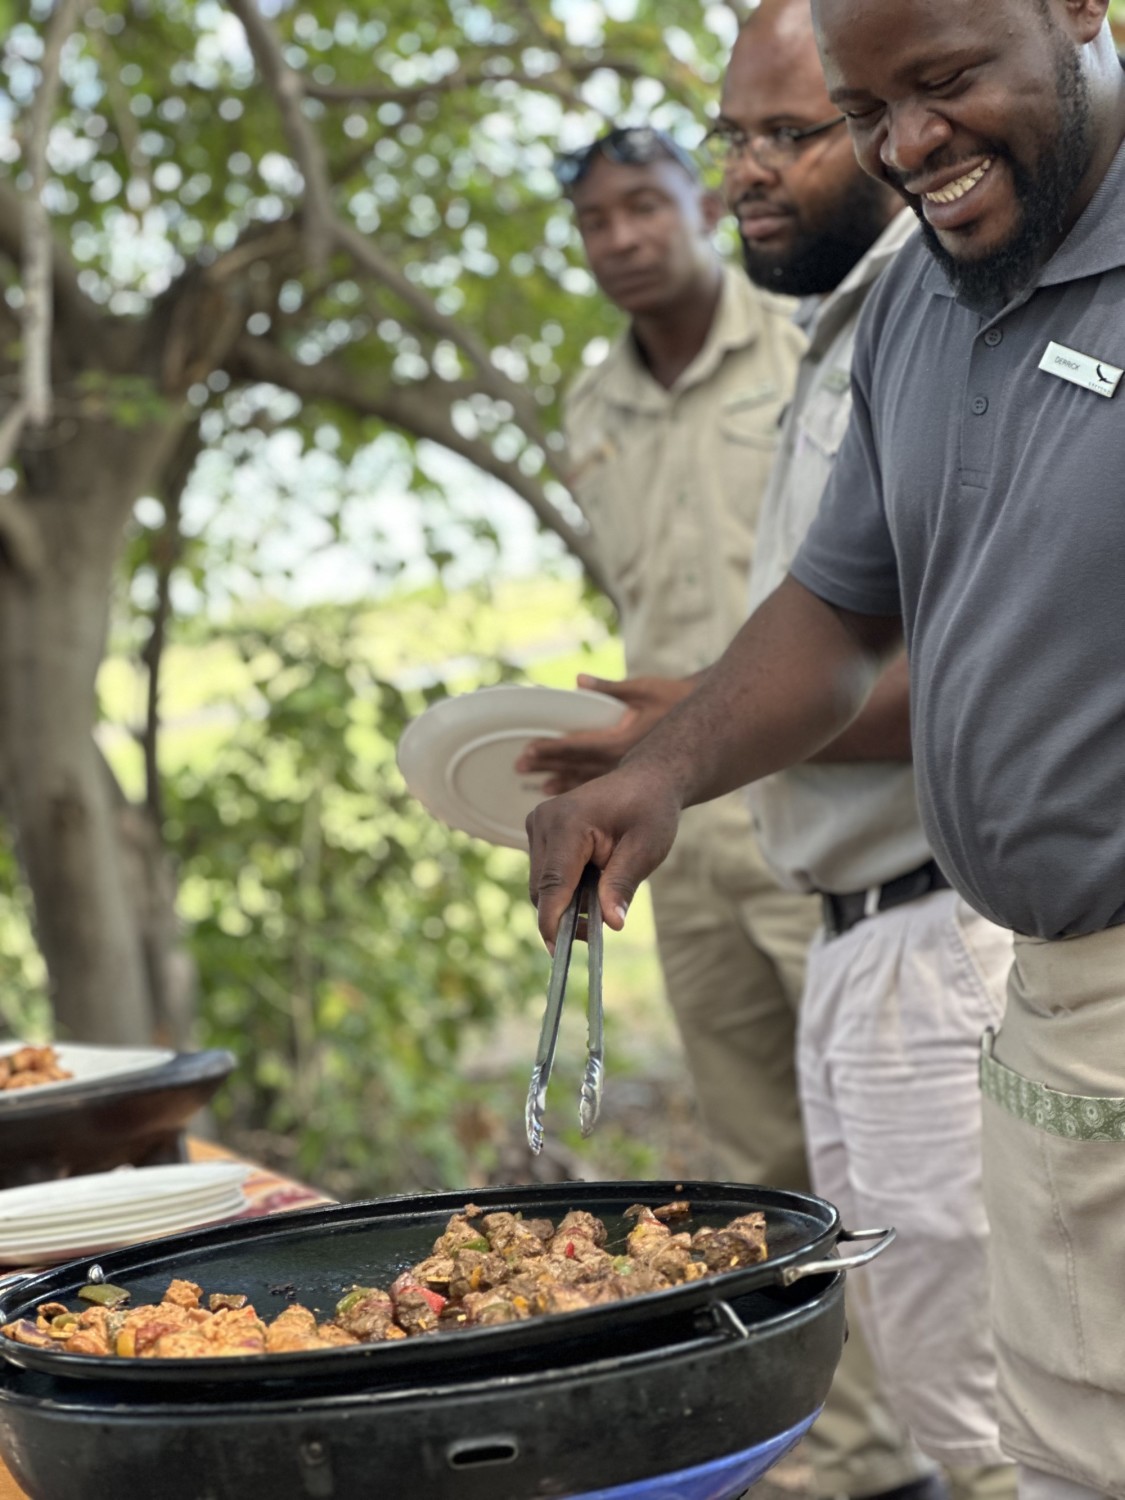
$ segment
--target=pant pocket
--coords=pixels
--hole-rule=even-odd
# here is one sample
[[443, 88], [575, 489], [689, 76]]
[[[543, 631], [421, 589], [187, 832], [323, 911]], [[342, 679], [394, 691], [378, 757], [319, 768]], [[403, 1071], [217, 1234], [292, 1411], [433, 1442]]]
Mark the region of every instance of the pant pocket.
[[1058, 1091], [1007, 1068], [993, 1056], [989, 1034], [982, 1050], [981, 1084], [986, 1100], [983, 1137], [985, 1197], [993, 1234], [995, 1320], [999, 1338], [1022, 1358], [1067, 1380], [1125, 1394], [1125, 1371], [1118, 1318], [1125, 1276], [1120, 1229], [1125, 1220], [1125, 1097], [1080, 1096]]

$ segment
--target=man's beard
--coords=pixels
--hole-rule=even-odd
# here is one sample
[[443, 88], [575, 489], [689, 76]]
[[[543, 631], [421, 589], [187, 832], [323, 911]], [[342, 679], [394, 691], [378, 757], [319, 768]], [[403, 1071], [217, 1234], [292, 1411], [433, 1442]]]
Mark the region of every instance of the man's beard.
[[931, 254], [938, 261], [960, 299], [977, 311], [995, 311], [1007, 303], [1014, 294], [1029, 284], [1050, 253], [1049, 247], [1062, 234], [1073, 195], [1089, 165], [1093, 150], [1089, 88], [1076, 51], [1061, 45], [1055, 74], [1060, 117], [1052, 141], [1031, 170], [1018, 164], [1005, 148], [986, 142], [984, 154], [1007, 163], [1021, 212], [1020, 223], [1008, 242], [990, 255], [974, 260], [958, 258], [947, 250], [925, 218], [920, 198], [905, 194], [921, 222], [923, 238]]
[[742, 237], [743, 262], [748, 276], [756, 285], [781, 294], [798, 297], [828, 294], [836, 289], [877, 240], [888, 222], [888, 193], [884, 185], [858, 171], [824, 221], [814, 229], [799, 226], [791, 250], [780, 259]]

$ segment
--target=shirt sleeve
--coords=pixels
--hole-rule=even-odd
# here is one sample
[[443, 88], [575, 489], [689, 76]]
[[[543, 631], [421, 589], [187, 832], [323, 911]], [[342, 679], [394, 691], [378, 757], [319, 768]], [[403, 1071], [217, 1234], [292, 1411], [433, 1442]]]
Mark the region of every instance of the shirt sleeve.
[[877, 440], [871, 411], [869, 374], [873, 363], [871, 320], [861, 322], [853, 365], [851, 419], [814, 521], [791, 566], [792, 575], [813, 593], [836, 607], [863, 614], [896, 615], [902, 613], [897, 560], [887, 517]]

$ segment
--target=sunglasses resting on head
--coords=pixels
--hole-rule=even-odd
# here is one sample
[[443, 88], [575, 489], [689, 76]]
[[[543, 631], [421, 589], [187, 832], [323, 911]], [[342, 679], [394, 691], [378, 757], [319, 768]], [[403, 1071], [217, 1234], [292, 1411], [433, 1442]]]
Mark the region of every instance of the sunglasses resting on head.
[[554, 175], [564, 191], [571, 189], [583, 179], [599, 155], [614, 164], [627, 165], [646, 165], [662, 159], [673, 160], [695, 179], [699, 178], [699, 169], [688, 153], [665, 132], [652, 126], [616, 127], [589, 145], [578, 150], [558, 154], [554, 164]]

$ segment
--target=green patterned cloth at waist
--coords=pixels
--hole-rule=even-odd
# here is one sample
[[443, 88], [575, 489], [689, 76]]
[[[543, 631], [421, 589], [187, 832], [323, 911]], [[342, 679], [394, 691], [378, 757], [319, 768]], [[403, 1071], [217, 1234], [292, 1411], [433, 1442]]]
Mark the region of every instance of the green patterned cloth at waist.
[[1069, 1139], [1087, 1141], [1125, 1141], [1125, 1098], [1075, 1095], [1064, 1093], [1027, 1078], [1003, 1065], [993, 1055], [994, 1032], [988, 1029], [982, 1038], [980, 1064], [980, 1085], [982, 1093], [1011, 1115], [1040, 1130]]

